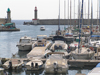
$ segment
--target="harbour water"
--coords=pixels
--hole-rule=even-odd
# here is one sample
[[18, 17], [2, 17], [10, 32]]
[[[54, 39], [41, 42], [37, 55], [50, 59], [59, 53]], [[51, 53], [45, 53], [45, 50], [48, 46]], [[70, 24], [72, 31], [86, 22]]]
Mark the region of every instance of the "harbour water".
[[[18, 59], [19, 58], [23, 58], [27, 56], [25, 55], [29, 52], [25, 52], [19, 51], [17, 47], [16, 48], [16, 44], [20, 41], [18, 40], [23, 36], [29, 36], [35, 38], [36, 38], [37, 35], [45, 35], [49, 36], [50, 35], [52, 31], [54, 31], [58, 29], [58, 26], [56, 25], [23, 25], [24, 20], [14, 20], [11, 22], [15, 22], [17, 28], [20, 28], [20, 31], [12, 32], [0, 32], [0, 57], [3, 58], [11, 58], [12, 56], [12, 54], [17, 54]], [[16, 71], [7, 71], [8, 73], [8, 75], [54, 75], [52, 74], [45, 74], [45, 71], [44, 70], [36, 71], [26, 71], [24, 67], [22, 70]], [[64, 74], [65, 75], [75, 75], [77, 73], [81, 73], [86, 74], [93, 68], [86, 67], [88, 68], [69, 68], [68, 73], [69, 74]], [[42, 26], [45, 26], [46, 30], [44, 31], [40, 31], [40, 27]], [[61, 25], [61, 29], [64, 29], [64, 25]], [[64, 75], [62, 74], [60, 74], [60, 75]]]

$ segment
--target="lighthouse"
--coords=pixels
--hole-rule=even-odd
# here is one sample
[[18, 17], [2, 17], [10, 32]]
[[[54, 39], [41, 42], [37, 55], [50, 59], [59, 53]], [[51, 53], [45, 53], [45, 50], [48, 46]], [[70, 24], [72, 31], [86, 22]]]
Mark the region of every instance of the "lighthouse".
[[35, 7], [34, 14], [34, 19], [32, 19], [33, 24], [35, 25], [39, 24], [39, 21], [37, 17], [37, 10], [38, 12], [37, 7]]
[[7, 10], [7, 23], [11, 23], [11, 12], [9, 8]]
[[34, 19], [37, 19], [37, 7], [35, 7], [34, 13], [35, 11], [34, 15]]

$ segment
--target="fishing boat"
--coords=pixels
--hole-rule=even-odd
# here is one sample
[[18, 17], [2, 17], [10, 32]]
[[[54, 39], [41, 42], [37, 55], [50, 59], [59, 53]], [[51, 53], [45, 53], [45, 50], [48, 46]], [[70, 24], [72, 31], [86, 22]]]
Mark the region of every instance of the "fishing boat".
[[82, 41], [80, 42], [81, 37], [80, 39], [81, 31], [81, 26], [82, 22], [81, 24], [83, 17], [83, 0], [82, 1], [82, 7], [81, 14], [82, 12], [80, 23], [80, 27], [79, 40], [79, 44], [78, 48], [75, 49], [75, 51], [72, 51], [72, 57], [75, 59], [92, 59], [92, 58], [94, 55], [96, 53], [88, 48], [82, 46]]
[[97, 67], [95, 67], [86, 75], [100, 75], [100, 64], [99, 62], [96, 66]]
[[65, 55], [62, 51], [62, 53], [60, 52], [54, 52], [52, 53], [53, 52], [46, 54], [48, 55], [52, 55], [46, 60], [45, 67], [45, 73], [59, 73], [57, 74], [62, 73], [67, 73], [68, 69], [68, 67], [67, 60], [62, 57]]
[[43, 62], [39, 59], [32, 59], [32, 60], [27, 63], [26, 62], [25, 68], [26, 66], [27, 70], [39, 70], [43, 68]]
[[25, 37], [21, 37], [18, 44], [15, 46], [17, 46], [19, 50], [26, 51], [30, 51], [32, 48], [32, 44], [35, 42], [32, 42], [32, 38], [31, 37], [23, 36]]
[[44, 31], [45, 29], [44, 25], [43, 27], [42, 25], [40, 28], [41, 31]]
[[3, 68], [6, 69], [21, 69], [23, 64], [24, 64], [24, 62], [20, 60], [16, 59], [12, 59], [7, 61], [3, 64]]

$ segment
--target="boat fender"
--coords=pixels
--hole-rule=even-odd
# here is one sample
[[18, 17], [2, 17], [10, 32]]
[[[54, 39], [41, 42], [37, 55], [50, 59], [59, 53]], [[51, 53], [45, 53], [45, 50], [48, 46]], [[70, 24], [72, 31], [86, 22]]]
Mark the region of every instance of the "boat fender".
[[52, 64], [54, 65], [54, 72], [57, 72], [58, 71], [57, 64], [57, 63]]
[[93, 51], [95, 49], [93, 47], [89, 47], [91, 48], [89, 49]]
[[38, 68], [38, 63], [35, 63], [35, 68]]
[[34, 67], [34, 63], [32, 61], [31, 63], [31, 67], [33, 68]]
[[9, 63], [8, 67], [11, 71], [12, 67], [12, 62], [10, 60]]

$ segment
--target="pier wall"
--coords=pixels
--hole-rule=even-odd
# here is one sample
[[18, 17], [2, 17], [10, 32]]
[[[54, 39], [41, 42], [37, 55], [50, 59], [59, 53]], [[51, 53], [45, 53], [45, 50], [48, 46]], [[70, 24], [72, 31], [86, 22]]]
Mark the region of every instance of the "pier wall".
[[[58, 25], [59, 21], [58, 19], [39, 19], [39, 24], [42, 25]], [[69, 20], [67, 19], [60, 19], [60, 25], [70, 25], [70, 22], [72, 26], [73, 25], [78, 25], [79, 21], [78, 19], [71, 19], [71, 22], [70, 19]], [[89, 19], [83, 19], [83, 25], [91, 25], [91, 19], [87, 20]], [[93, 19], [93, 24], [96, 25], [97, 25], [97, 19]], [[99, 20], [98, 21], [99, 23]]]

